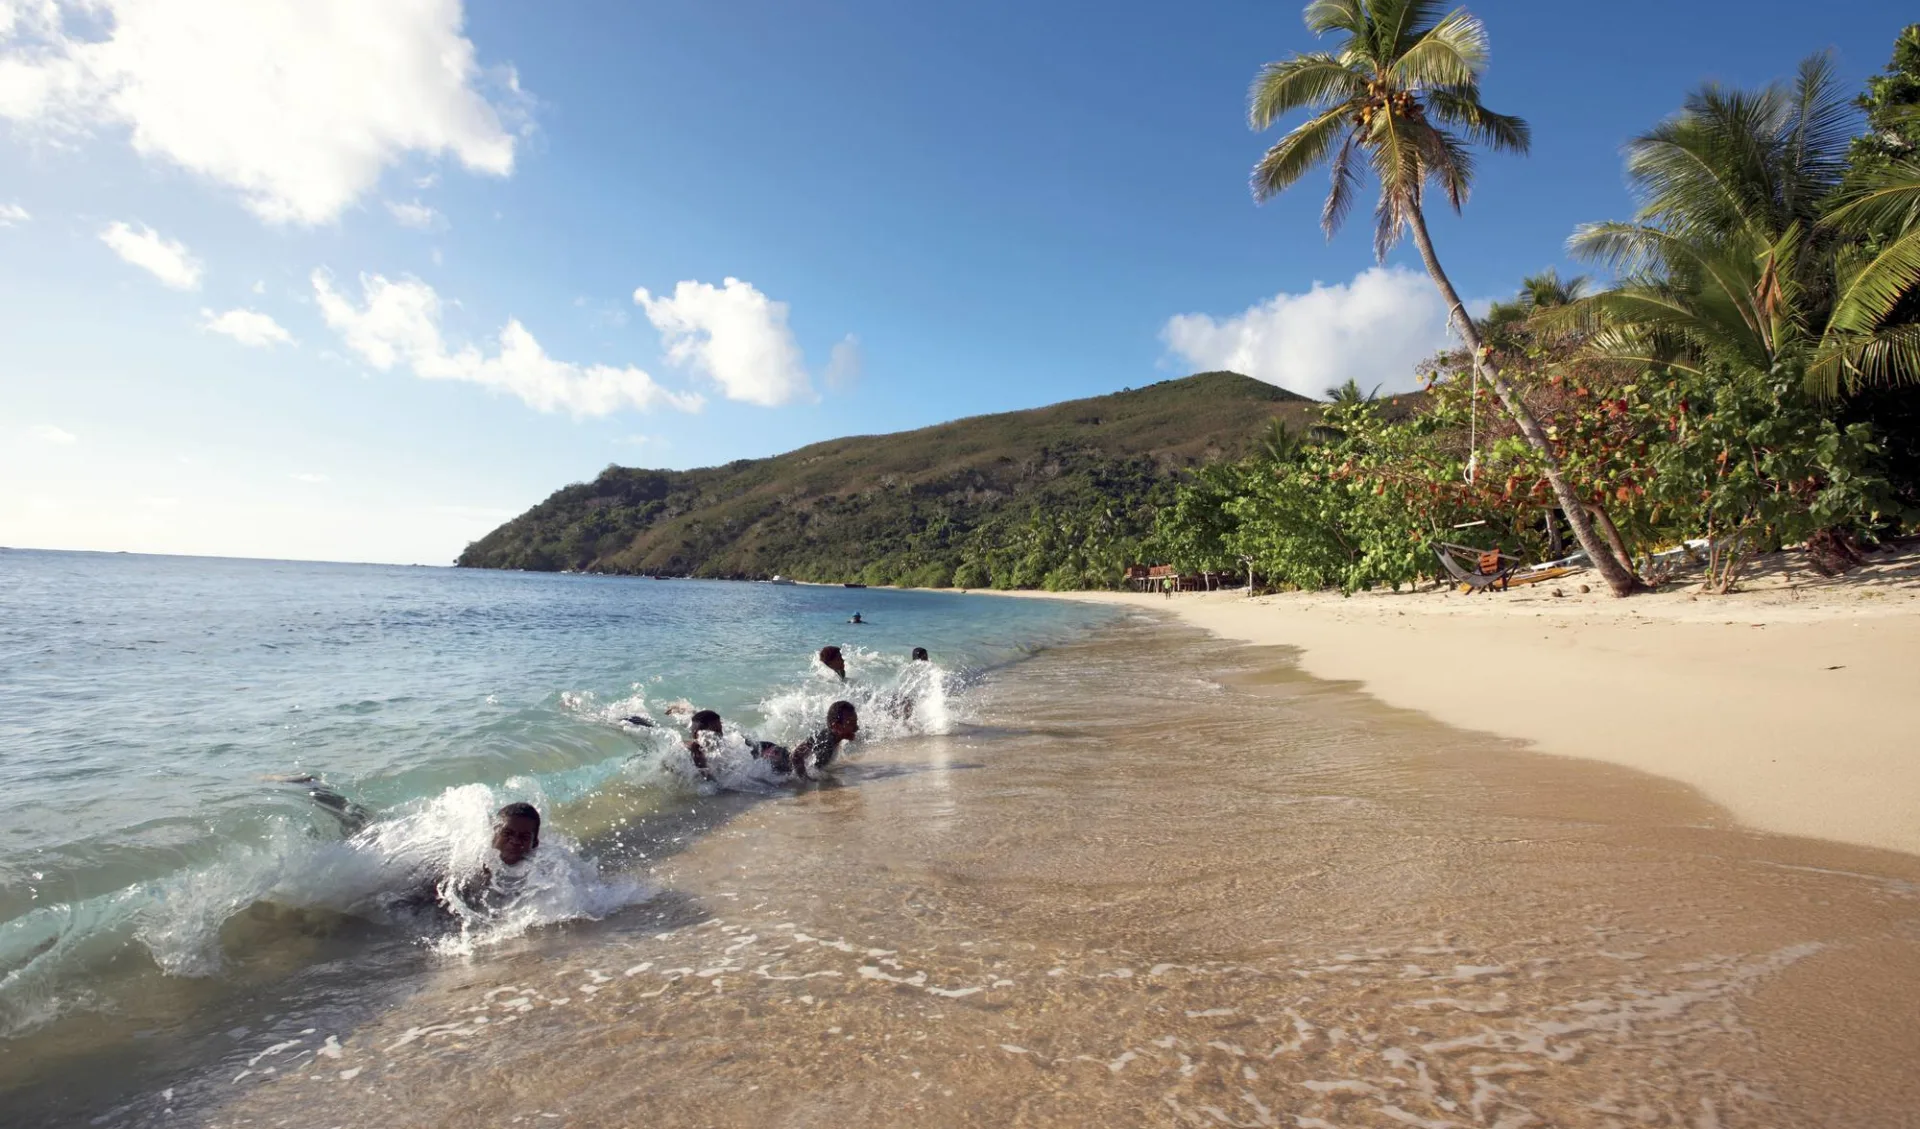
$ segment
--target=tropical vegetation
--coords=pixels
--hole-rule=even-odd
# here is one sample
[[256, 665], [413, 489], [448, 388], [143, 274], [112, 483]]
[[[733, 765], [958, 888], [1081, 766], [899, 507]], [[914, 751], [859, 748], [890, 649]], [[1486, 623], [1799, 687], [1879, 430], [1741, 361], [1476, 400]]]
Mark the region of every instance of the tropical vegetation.
[[1351, 206], [1363, 168], [1378, 182], [1376, 253], [1410, 234], [1452, 313], [1462, 346], [1429, 362], [1429, 393], [1415, 412], [1394, 419], [1340, 396], [1315, 431], [1195, 474], [1162, 511], [1155, 544], [1182, 567], [1209, 568], [1236, 561], [1276, 586], [1360, 588], [1411, 583], [1437, 572], [1436, 546], [1454, 539], [1542, 560], [1580, 549], [1617, 595], [1661, 579], [1676, 547], [1697, 549], [1708, 590], [1729, 590], [1758, 552], [1804, 542], [1820, 569], [1847, 568], [1865, 542], [1915, 522], [1920, 381], [1920, 25], [1901, 34], [1891, 66], [1852, 101], [1839, 90], [1828, 56], [1810, 56], [1792, 79], [1750, 91], [1707, 84], [1628, 147], [1627, 172], [1639, 208], [1631, 218], [1580, 227], [1569, 249], [1607, 275], [1605, 282], [1544, 271], [1478, 319], [1469, 317], [1435, 255], [1422, 210], [1428, 188], [1460, 207], [1472, 172], [1466, 142], [1524, 153], [1526, 126], [1482, 106], [1477, 83], [1488, 54], [1485, 30], [1467, 11], [1411, 0], [1320, 0], [1306, 8], [1307, 25], [1337, 48], [1265, 66], [1252, 86], [1250, 120], [1260, 130], [1297, 108], [1309, 116], [1263, 155], [1252, 174], [1255, 198], [1269, 198], [1324, 161], [1334, 182], [1322, 214], [1329, 235]]

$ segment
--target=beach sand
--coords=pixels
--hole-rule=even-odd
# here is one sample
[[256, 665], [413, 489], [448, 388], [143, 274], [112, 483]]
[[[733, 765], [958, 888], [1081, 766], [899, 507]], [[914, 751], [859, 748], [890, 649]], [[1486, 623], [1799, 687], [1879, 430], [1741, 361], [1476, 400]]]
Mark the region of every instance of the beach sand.
[[1354, 682], [1385, 703], [1422, 712], [1453, 726], [1525, 741], [1538, 751], [1596, 759], [1685, 782], [1750, 828], [1920, 854], [1920, 699], [1913, 682], [1920, 665], [1920, 551], [1906, 551], [1834, 580], [1795, 569], [1792, 555], [1774, 555], [1736, 594], [1709, 597], [1689, 584], [1626, 599], [1612, 599], [1591, 572], [1504, 593], [1468, 595], [1426, 589], [1395, 594], [1289, 594], [1247, 599], [1244, 592], [1176, 594], [1068, 593], [1065, 598], [1126, 604], [1165, 612], [1230, 640], [1298, 648], [1301, 669], [1319, 678]]

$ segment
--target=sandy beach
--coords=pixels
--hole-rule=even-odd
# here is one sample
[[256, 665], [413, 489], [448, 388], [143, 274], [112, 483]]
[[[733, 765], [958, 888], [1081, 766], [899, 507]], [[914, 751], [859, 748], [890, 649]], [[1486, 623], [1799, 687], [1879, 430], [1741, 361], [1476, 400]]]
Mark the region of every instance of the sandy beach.
[[1920, 854], [1920, 702], [1912, 694], [1912, 672], [1920, 667], [1920, 552], [1906, 551], [1839, 578], [1821, 578], [1779, 555], [1735, 594], [1711, 597], [1686, 584], [1623, 600], [1608, 597], [1589, 573], [1502, 593], [1463, 595], [1452, 590], [1362, 594], [1294, 593], [1248, 599], [1243, 591], [1181, 594], [1067, 593], [1062, 598], [1117, 603], [1165, 612], [1229, 640], [1298, 648], [1300, 669], [1318, 678], [1353, 682], [1386, 704], [1420, 711], [1450, 725], [1524, 742], [1541, 752], [1596, 759], [1682, 781], [1752, 829]]

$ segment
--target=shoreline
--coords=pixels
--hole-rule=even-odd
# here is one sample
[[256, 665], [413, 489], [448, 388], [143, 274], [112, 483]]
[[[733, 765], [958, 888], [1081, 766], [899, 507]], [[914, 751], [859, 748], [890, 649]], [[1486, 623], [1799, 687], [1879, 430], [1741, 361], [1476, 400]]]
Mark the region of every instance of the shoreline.
[[1920, 668], [1920, 553], [1909, 549], [1832, 580], [1796, 572], [1778, 555], [1732, 596], [1705, 596], [1688, 584], [1625, 599], [1606, 597], [1588, 572], [1532, 588], [1467, 596], [1449, 590], [1364, 594], [1294, 593], [1247, 598], [1243, 590], [1175, 595], [1099, 592], [973, 592], [992, 595], [1076, 600], [1164, 613], [1228, 640], [1298, 649], [1300, 669], [1319, 679], [1356, 683], [1386, 705], [1415, 710], [1452, 726], [1523, 742], [1532, 751], [1608, 762], [1688, 784], [1749, 829], [1920, 855], [1920, 704], [1911, 691], [1911, 672]]

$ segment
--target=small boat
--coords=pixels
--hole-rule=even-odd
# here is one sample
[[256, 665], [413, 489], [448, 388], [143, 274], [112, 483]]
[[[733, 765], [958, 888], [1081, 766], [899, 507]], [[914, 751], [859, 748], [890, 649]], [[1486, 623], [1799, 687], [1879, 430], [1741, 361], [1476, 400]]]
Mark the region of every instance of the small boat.
[[854, 582], [846, 582], [842, 586], [849, 589], [863, 589], [867, 587], [864, 583]]
[[775, 585], [791, 586], [795, 584], [794, 580], [777, 574], [768, 582]]

